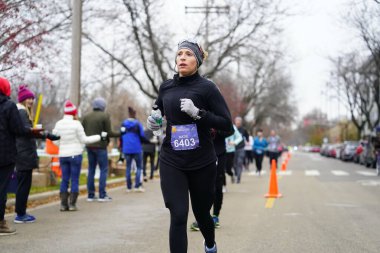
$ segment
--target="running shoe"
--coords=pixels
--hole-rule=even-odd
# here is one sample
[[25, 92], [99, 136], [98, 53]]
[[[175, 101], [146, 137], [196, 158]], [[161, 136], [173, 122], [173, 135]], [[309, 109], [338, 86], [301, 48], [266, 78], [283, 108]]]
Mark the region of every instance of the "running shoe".
[[24, 214], [26, 215], [20, 216], [17, 215], [14, 220], [14, 223], [19, 223], [17, 224], [26, 223], [31, 223], [35, 222], [36, 218], [33, 216], [28, 214]]
[[199, 227], [197, 222], [196, 221], [192, 223], [190, 227], [191, 230], [194, 231], [200, 231]]
[[98, 202], [108, 202], [112, 201], [112, 198], [107, 195], [98, 199]]
[[87, 201], [88, 202], [93, 202], [97, 200], [98, 199], [94, 196], [88, 196]]
[[216, 242], [212, 248], [208, 248], [205, 243], [204, 241], [204, 243], [205, 253], [217, 253], [217, 249]]
[[145, 189], [141, 186], [137, 187], [139, 188], [134, 188], [134, 191], [137, 192], [145, 192]]
[[220, 228], [220, 225], [218, 216], [214, 215], [213, 215], [212, 219], [213, 217], [214, 227], [216, 228]]

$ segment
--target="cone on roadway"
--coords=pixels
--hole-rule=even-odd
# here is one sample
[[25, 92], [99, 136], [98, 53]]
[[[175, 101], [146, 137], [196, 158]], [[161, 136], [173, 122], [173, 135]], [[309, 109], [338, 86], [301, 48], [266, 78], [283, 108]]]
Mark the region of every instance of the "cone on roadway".
[[287, 165], [287, 160], [283, 162], [282, 161], [281, 171], [286, 171]]
[[271, 163], [271, 172], [269, 186], [269, 192], [264, 196], [267, 198], [279, 198], [283, 196], [281, 195], [283, 194], [279, 193], [277, 180], [276, 167], [276, 161], [273, 159]]

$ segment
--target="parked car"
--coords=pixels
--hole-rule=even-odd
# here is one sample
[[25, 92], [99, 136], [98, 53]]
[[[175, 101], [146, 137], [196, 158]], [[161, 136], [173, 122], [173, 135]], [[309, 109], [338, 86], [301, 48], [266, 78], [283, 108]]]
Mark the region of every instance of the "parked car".
[[331, 144], [326, 143], [324, 144], [323, 144], [320, 150], [320, 154], [323, 156], [328, 156], [328, 151], [329, 147]]
[[340, 157], [342, 147], [343, 149], [343, 144], [341, 143], [337, 143], [339, 144], [333, 144], [329, 145], [328, 150], [328, 155], [326, 156], [339, 159]]
[[340, 159], [343, 161], [352, 161], [356, 152], [357, 147], [359, 146], [359, 142], [355, 141], [346, 141], [344, 144], [342, 150], [341, 148]]
[[321, 149], [319, 146], [312, 146], [310, 150], [310, 152], [316, 153], [320, 153]]

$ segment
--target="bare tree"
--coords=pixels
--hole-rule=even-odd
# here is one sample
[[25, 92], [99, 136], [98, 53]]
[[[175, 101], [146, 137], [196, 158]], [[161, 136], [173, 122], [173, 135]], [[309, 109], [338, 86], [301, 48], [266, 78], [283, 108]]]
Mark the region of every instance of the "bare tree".
[[125, 36], [116, 38], [117, 42], [116, 47], [121, 50], [115, 52], [105, 45], [102, 44], [90, 31], [85, 33], [85, 37], [95, 46], [110, 57], [123, 68], [125, 72], [130, 78], [147, 97], [153, 99], [157, 96], [159, 84], [163, 81], [169, 78], [168, 73], [174, 66], [174, 62], [172, 57], [168, 57], [168, 43], [170, 43], [170, 34], [166, 28], [159, 25], [157, 11], [159, 7], [159, 1], [145, 0], [129, 1], [125, 0], [117, 8], [123, 7], [123, 11], [115, 12], [119, 14], [110, 17], [118, 27], [117, 33], [123, 33]]
[[[358, 58], [357, 54], [352, 53], [340, 58], [339, 56], [337, 60], [331, 60], [335, 63], [336, 70], [331, 72], [331, 79], [329, 87], [336, 94], [336, 98], [347, 108], [350, 113], [351, 120], [358, 130], [359, 139], [367, 123], [371, 129], [373, 126], [373, 121], [371, 113], [375, 105], [375, 101], [373, 96], [372, 83], [368, 78], [368, 69]], [[377, 122], [380, 119], [376, 119]]]
[[15, 68], [19, 68], [23, 66], [30, 69], [34, 68], [38, 66], [37, 54], [47, 47], [52, 45], [45, 40], [48, 35], [55, 31], [67, 28], [69, 22], [70, 12], [68, 7], [56, 0], [52, 1], [48, 4], [42, 1], [28, 0], [1, 0], [0, 5], [0, 73]]
[[249, 59], [269, 48], [265, 44], [277, 35], [281, 29], [278, 25], [278, 21], [287, 16], [287, 10], [281, 7], [281, 0], [270, 1], [266, 0], [230, 0], [225, 2], [230, 7], [230, 11], [229, 15], [211, 15], [207, 18], [207, 12], [205, 19], [209, 18], [208, 22], [203, 22], [196, 35], [205, 37], [207, 44], [207, 49], [212, 57], [206, 66], [205, 76], [212, 77], [224, 69], [232, 64], [238, 65], [247, 58]]
[[[174, 56], [170, 45], [176, 44], [172, 41], [172, 35], [169, 31], [169, 26], [158, 21], [160, 17], [160, 10], [162, 1], [144, 0], [125, 0], [117, 3], [110, 9], [102, 9], [92, 10], [95, 14], [86, 14], [95, 17], [106, 25], [112, 23], [114, 32], [113, 33], [117, 51], [111, 50], [111, 46], [101, 41], [101, 35], [93, 33], [91, 28], [86, 30], [85, 35], [89, 42], [121, 66], [133, 84], [137, 85], [138, 89], [149, 98], [154, 99], [157, 95], [159, 85], [170, 77], [169, 73], [174, 71]], [[227, 1], [231, 10], [229, 16], [210, 16], [207, 41], [210, 57], [205, 63], [204, 74], [211, 78], [229, 66], [238, 66], [241, 62], [253, 58], [256, 52], [267, 50], [266, 42], [278, 29], [275, 22], [286, 14], [280, 7], [280, 0], [273, 1], [263, 0], [250, 1], [246, 0], [238, 1]], [[205, 35], [204, 21], [194, 36], [199, 38]], [[101, 11], [102, 15], [98, 15]]]

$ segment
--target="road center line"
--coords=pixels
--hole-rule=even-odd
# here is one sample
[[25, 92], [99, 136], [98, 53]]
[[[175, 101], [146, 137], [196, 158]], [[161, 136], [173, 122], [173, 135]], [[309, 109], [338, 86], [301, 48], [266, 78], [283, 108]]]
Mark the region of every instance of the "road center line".
[[265, 208], [272, 208], [274, 206], [275, 198], [268, 198], [265, 205]]
[[331, 173], [336, 176], [347, 176], [350, 174], [346, 172], [345, 171], [337, 170], [336, 170], [332, 170]]
[[360, 175], [367, 176], [377, 176], [376, 172], [366, 171], [357, 171], [356, 173]]
[[317, 170], [305, 170], [305, 176], [320, 176], [320, 172]]

